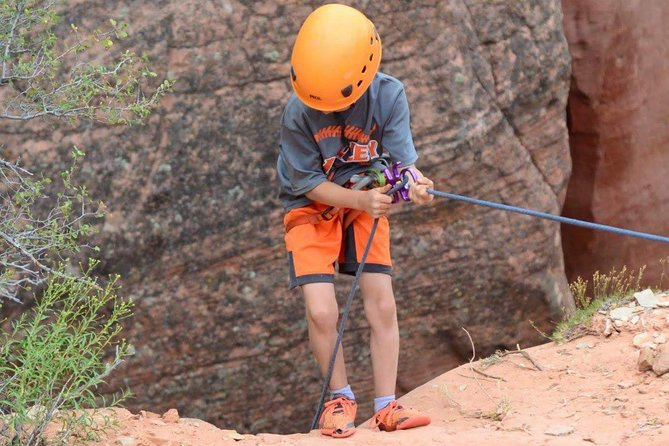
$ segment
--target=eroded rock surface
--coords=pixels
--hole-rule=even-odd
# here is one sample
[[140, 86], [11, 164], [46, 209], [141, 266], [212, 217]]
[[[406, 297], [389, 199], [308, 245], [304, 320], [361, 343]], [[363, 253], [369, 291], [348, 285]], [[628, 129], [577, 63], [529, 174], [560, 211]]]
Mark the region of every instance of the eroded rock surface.
[[[666, 44], [669, 34], [666, 21], [669, 16], [669, 3], [662, 0], [638, 1], [615, 0], [606, 2], [573, 0], [562, 0], [564, 11], [564, 25], [573, 61], [572, 85], [569, 100], [570, 132], [573, 172], [564, 213], [573, 217], [663, 235], [669, 234], [669, 153], [669, 127], [666, 120], [669, 115], [669, 48]], [[606, 271], [626, 265], [632, 269], [647, 265], [646, 279], [650, 285], [659, 286], [663, 268], [658, 259], [667, 257], [667, 247], [663, 244], [570, 226], [563, 228], [565, 256], [568, 276], [590, 277], [594, 271]]]
[[[112, 380], [112, 386], [129, 385], [137, 395], [128, 408], [151, 407], [159, 412], [175, 406], [183, 416], [199, 418], [240, 431], [282, 432], [307, 429], [320, 380], [308, 350], [301, 295], [287, 290], [287, 271], [275, 174], [279, 118], [289, 94], [288, 61], [295, 33], [310, 9], [292, 2], [104, 1], [73, 1], [66, 21], [92, 27], [111, 16], [122, 16], [131, 22], [136, 49], [148, 52], [156, 63], [155, 70], [177, 80], [175, 93], [166, 99], [143, 130], [84, 125], [75, 129], [43, 123], [5, 126], [0, 130], [7, 148], [24, 159], [31, 169], [52, 172], [66, 164], [66, 154], [75, 142], [88, 153], [82, 176], [97, 198], [104, 200], [111, 211], [101, 228], [105, 272], [121, 272], [125, 293], [136, 301], [136, 314], [125, 333], [138, 352]], [[383, 70], [404, 80], [412, 110], [412, 126], [421, 157], [419, 165], [440, 189], [555, 213], [561, 212], [570, 170], [565, 113], [570, 68], [559, 0], [526, 2], [452, 0], [419, 6], [399, 1], [365, 3], [365, 11], [379, 28], [384, 44]], [[541, 340], [528, 319], [546, 331], [572, 301], [565, 281], [559, 230], [556, 224], [437, 199], [431, 207], [398, 206], [391, 217], [402, 349], [398, 393], [403, 393], [469, 358], [471, 351], [463, 326], [476, 338], [478, 356], [500, 347], [528, 346]], [[354, 306], [345, 341], [350, 378], [361, 404], [360, 417], [369, 416], [372, 393], [367, 327], [359, 301]], [[337, 292], [343, 297], [351, 281], [342, 278]]]

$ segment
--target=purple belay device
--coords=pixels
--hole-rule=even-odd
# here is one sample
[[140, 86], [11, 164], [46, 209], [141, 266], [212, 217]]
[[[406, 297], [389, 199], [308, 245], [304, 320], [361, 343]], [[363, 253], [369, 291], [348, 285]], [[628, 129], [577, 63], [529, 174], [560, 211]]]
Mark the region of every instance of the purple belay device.
[[[382, 171], [386, 179], [386, 184], [390, 184], [393, 190], [397, 184], [403, 182], [403, 177], [408, 174], [413, 178], [415, 183], [418, 179], [415, 169], [409, 168], [400, 169], [401, 162], [396, 162]], [[400, 198], [404, 201], [410, 201], [408, 193], [410, 187], [408, 181], [400, 189], [393, 194], [393, 203], [399, 202]]]

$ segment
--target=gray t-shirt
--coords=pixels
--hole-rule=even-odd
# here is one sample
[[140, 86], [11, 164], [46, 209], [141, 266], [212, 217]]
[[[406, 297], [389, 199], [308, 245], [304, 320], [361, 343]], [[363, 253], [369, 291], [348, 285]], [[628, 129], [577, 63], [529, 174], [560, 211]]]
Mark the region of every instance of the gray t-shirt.
[[370, 163], [385, 153], [389, 155], [392, 162], [400, 161], [405, 166], [415, 163], [417, 156], [411, 133], [409, 107], [402, 82], [388, 75], [378, 71], [369, 88], [351, 108], [343, 112], [327, 114], [306, 106], [293, 94], [286, 105], [282, 118], [280, 137], [280, 149], [277, 168], [281, 189], [279, 197], [286, 210], [305, 206], [313, 202], [303, 195], [327, 180], [343, 185], [355, 174], [364, 171]]

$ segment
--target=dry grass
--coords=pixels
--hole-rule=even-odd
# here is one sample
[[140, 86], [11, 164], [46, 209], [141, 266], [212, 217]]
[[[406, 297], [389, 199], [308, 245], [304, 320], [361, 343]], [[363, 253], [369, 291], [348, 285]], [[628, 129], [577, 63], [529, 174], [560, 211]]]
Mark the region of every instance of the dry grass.
[[589, 333], [589, 329], [593, 315], [598, 311], [631, 301], [633, 293], [642, 290], [641, 283], [646, 266], [641, 267], [638, 271], [628, 271], [626, 265], [619, 271], [613, 269], [607, 274], [603, 274], [598, 271], [593, 275], [592, 284], [592, 294], [589, 294], [589, 282], [579, 277], [569, 286], [574, 297], [577, 309], [569, 318], [558, 324], [550, 339], [559, 343], [568, 341], [585, 334]]

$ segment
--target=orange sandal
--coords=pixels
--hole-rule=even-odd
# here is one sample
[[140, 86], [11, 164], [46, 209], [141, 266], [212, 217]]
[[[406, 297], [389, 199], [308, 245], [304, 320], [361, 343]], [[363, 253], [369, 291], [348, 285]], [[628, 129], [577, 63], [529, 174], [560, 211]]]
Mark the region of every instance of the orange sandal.
[[332, 400], [325, 402], [323, 412], [320, 417], [318, 426], [322, 434], [338, 438], [343, 438], [352, 435], [355, 431], [355, 427], [354, 423], [357, 410], [357, 405], [355, 400], [351, 400], [345, 397], [339, 397]]
[[395, 400], [376, 413], [370, 423], [372, 428], [378, 426], [380, 430], [389, 432], [423, 426], [430, 424], [431, 418], [427, 416], [402, 406]]

